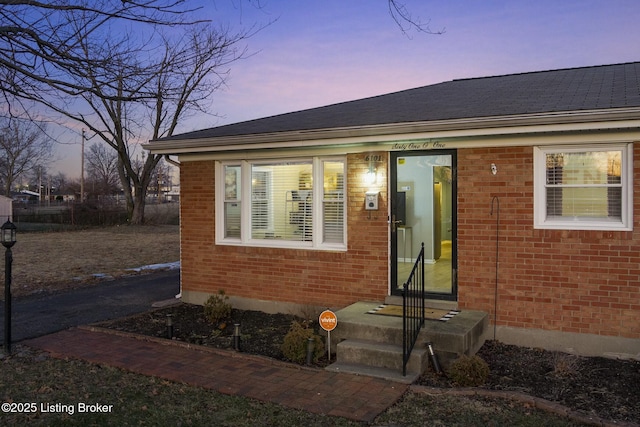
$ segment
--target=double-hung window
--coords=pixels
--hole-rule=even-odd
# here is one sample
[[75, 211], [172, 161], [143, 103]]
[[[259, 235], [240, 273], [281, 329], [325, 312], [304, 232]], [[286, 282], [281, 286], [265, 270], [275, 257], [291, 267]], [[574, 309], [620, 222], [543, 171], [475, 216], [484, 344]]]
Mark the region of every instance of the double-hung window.
[[538, 147], [534, 149], [534, 227], [539, 228], [577, 230], [633, 230], [632, 203], [632, 144], [612, 144], [606, 145], [558, 147]]
[[217, 162], [216, 167], [216, 239], [218, 244], [346, 250], [345, 159], [341, 157], [314, 157], [310, 158], [279, 160], [260, 160], [229, 162]]

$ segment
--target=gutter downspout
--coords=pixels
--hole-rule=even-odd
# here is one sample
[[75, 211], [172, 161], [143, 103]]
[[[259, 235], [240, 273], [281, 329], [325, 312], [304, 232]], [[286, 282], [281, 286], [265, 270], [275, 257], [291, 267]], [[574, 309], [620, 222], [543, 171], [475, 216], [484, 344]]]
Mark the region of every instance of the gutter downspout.
[[[164, 159], [169, 163], [179, 168], [180, 168], [181, 164], [180, 163], [176, 161], [171, 159], [168, 154], [164, 154]], [[180, 299], [182, 296], [182, 281], [180, 276], [180, 292], [176, 295], [175, 296], [176, 299]], [[180, 275], [181, 277], [181, 272]]]
[[498, 196], [494, 196], [491, 201], [491, 206], [490, 215], [493, 216], [494, 212], [494, 202], [497, 202], [496, 234], [495, 236], [496, 240], [495, 255], [495, 280], [494, 303], [494, 331], [493, 335], [494, 342], [496, 339], [497, 317], [498, 299], [499, 261], [499, 238], [500, 216], [500, 200]]
[[165, 160], [169, 163], [179, 168], [180, 168], [181, 164], [180, 163], [176, 161], [171, 159], [169, 154], [165, 154], [164, 157]]

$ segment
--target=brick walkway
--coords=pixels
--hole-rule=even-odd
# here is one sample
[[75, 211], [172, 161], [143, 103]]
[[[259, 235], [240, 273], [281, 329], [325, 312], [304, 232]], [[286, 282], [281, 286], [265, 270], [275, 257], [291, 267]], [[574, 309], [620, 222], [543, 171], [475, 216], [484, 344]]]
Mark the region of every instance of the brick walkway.
[[121, 334], [90, 328], [74, 328], [23, 342], [29, 346], [49, 352], [54, 357], [64, 358], [69, 357], [120, 368], [137, 373], [208, 388], [225, 394], [236, 395], [275, 403], [320, 414], [343, 417], [358, 421], [370, 422], [398, 400], [409, 387], [404, 384], [379, 379], [295, 366], [270, 359], [231, 352], [192, 346], [164, 340], [144, 339], [131, 335]]

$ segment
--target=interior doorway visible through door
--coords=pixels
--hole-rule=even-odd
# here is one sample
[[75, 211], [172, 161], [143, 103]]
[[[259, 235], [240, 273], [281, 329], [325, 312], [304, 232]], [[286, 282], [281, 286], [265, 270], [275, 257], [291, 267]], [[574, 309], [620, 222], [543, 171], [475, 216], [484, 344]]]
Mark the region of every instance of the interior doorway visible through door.
[[391, 153], [391, 266], [392, 294], [398, 294], [409, 275], [419, 253], [422, 242], [425, 247], [425, 289], [429, 298], [455, 300], [457, 296], [456, 280], [456, 212], [455, 151], [444, 151]]

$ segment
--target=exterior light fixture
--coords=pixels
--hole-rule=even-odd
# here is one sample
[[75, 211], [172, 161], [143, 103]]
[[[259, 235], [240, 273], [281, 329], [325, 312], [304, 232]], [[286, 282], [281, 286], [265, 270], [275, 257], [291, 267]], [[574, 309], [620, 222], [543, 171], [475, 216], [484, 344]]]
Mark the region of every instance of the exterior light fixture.
[[3, 246], [8, 249], [12, 247], [17, 241], [16, 236], [16, 232], [17, 228], [8, 218], [6, 222], [0, 227], [0, 240]]
[[307, 339], [306, 356], [306, 365], [310, 366], [312, 363], [314, 352], [315, 342], [314, 338], [310, 337]]
[[12, 253], [11, 248], [16, 242], [16, 226], [8, 219], [0, 228], [0, 241], [6, 249], [5, 254], [5, 314], [4, 349], [6, 354], [11, 354], [11, 281]]
[[172, 314], [167, 314], [166, 318], [167, 338], [169, 339], [173, 339], [173, 333], [174, 335], [173, 326]]
[[240, 323], [234, 323], [233, 340], [234, 350], [239, 352], [241, 351], [240, 346], [240, 340], [241, 336], [240, 327]]
[[441, 368], [436, 354], [435, 353], [431, 342], [427, 342], [427, 347], [430, 359], [433, 366], [434, 371], [438, 374], [442, 374], [443, 373], [442, 368]]
[[363, 180], [365, 185], [370, 186], [376, 186], [379, 180], [377, 167], [383, 160], [383, 156], [376, 154], [372, 153], [364, 156], [363, 160], [368, 163], [368, 167], [365, 172], [363, 176]]
[[375, 185], [377, 182], [377, 171], [375, 167], [371, 166], [370, 166], [368, 171], [366, 173], [364, 179], [366, 184], [369, 185]]

